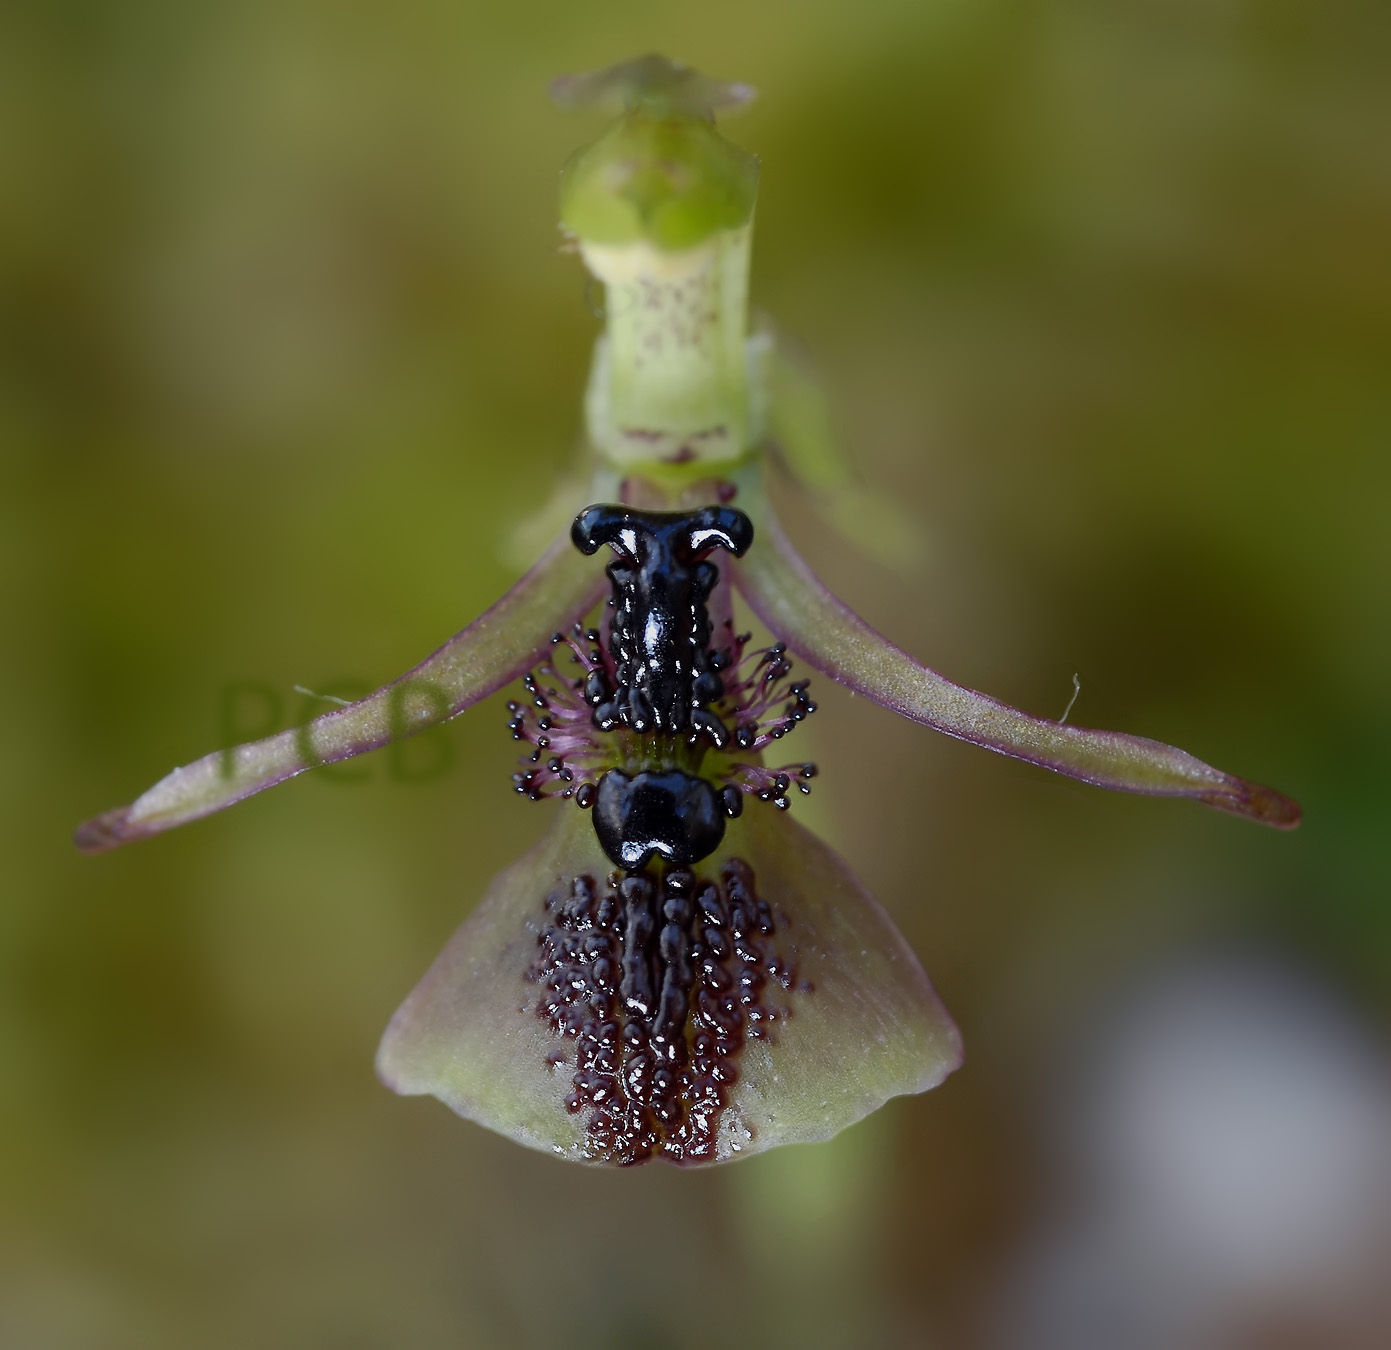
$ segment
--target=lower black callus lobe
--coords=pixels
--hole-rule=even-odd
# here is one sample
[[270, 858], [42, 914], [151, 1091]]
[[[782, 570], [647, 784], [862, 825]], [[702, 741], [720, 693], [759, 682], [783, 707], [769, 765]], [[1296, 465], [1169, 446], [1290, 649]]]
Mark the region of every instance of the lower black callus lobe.
[[726, 814], [718, 792], [709, 782], [679, 770], [663, 772], [640, 772], [632, 776], [615, 769], [603, 775], [593, 802], [593, 825], [600, 845], [613, 863], [630, 872], [642, 869], [656, 856], [671, 865], [688, 866], [710, 855], [718, 848], [725, 834]]

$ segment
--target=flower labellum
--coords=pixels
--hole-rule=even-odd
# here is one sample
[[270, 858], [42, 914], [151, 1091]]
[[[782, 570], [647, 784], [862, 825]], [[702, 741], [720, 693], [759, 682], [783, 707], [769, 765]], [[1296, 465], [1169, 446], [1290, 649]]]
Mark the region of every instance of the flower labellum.
[[434, 1094], [459, 1113], [535, 1147], [575, 1160], [630, 1164], [655, 1156], [682, 1163], [728, 1160], [783, 1143], [827, 1139], [895, 1095], [926, 1091], [960, 1063], [960, 1039], [908, 945], [881, 908], [828, 847], [779, 811], [751, 811], [733, 822], [718, 853], [695, 867], [616, 875], [582, 812], [561, 809], [542, 843], [501, 875], [390, 1024], [377, 1059], [382, 1080], [399, 1092]]
[[[960, 1037], [903, 937], [841, 859], [788, 815], [794, 794], [810, 793], [815, 764], [766, 764], [765, 756], [817, 709], [792, 657], [912, 721], [1083, 781], [1122, 791], [1188, 798], [1283, 829], [1299, 823], [1291, 800], [1153, 740], [1040, 719], [949, 681], [886, 640], [823, 588], [783, 535], [763, 491], [764, 450], [775, 430], [786, 464], [814, 495], [846, 479], [826, 440], [819, 391], [747, 323], [747, 268], [758, 164], [714, 131], [713, 112], [745, 104], [752, 94], [654, 56], [556, 84], [558, 102], [615, 107], [618, 119], [569, 165], [562, 182], [562, 222], [609, 296], [584, 408], [597, 470], [570, 528], [498, 603], [405, 676], [301, 727], [179, 767], [134, 802], [81, 825], [77, 844], [92, 853], [193, 821], [309, 769], [377, 748], [447, 719], [520, 678], [507, 727], [527, 753], [511, 785], [528, 800], [561, 799], [544, 839], [500, 876], [390, 1023], [377, 1057], [381, 1080], [400, 1093], [434, 1095], [459, 1113], [528, 1145], [577, 1161], [627, 1165], [659, 1157], [682, 1165], [728, 1160], [784, 1143], [827, 1138], [896, 1095], [932, 1088], [961, 1063]], [[854, 513], [829, 508], [832, 523], [857, 531], [867, 509], [894, 535], [892, 508], [861, 493]], [[762, 648], [733, 624], [735, 590], [774, 637]]]

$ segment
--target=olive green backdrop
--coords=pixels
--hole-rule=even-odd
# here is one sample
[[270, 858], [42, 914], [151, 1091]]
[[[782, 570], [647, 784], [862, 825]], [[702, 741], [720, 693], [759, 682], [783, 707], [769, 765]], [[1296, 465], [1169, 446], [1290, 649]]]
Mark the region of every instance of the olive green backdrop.
[[[1133, 990], [1191, 962], [1254, 953], [1325, 992], [1380, 1062], [1391, 999], [1391, 455], [1391, 10], [1359, 0], [1000, 0], [742, 5], [387, 3], [19, 3], [0, 14], [0, 585], [3, 596], [4, 882], [0, 911], [0, 1340], [16, 1347], [596, 1347], [997, 1345], [1018, 1253], [1068, 1180], [1047, 1143], [1074, 1067]], [[75, 854], [70, 829], [220, 742], [224, 701], [240, 682], [273, 687], [297, 718], [301, 694], [384, 682], [475, 616], [517, 574], [506, 541], [572, 456], [594, 318], [579, 261], [557, 251], [554, 199], [559, 165], [599, 124], [549, 107], [547, 78], [658, 49], [761, 92], [727, 134], [763, 158], [753, 297], [819, 366], [863, 477], [917, 513], [930, 544], [922, 567], [898, 574], [856, 555], [786, 491], [788, 527], [825, 578], [872, 622], [953, 678], [1054, 717], [1082, 681], [1072, 720], [1155, 736], [1300, 798], [1306, 824], [1286, 837], [1190, 805], [1106, 795], [936, 737], [816, 682], [822, 712], [805, 734], [823, 774], [805, 812], [871, 884], [907, 933], [967, 1037], [967, 1066], [932, 1095], [897, 1102], [838, 1140], [703, 1173], [586, 1171], [551, 1161], [374, 1083], [370, 1064], [381, 1028], [493, 875], [541, 832], [545, 810], [509, 793], [513, 752], [498, 699], [450, 727], [447, 771], [375, 757], [297, 781], [186, 830], [95, 859]]]

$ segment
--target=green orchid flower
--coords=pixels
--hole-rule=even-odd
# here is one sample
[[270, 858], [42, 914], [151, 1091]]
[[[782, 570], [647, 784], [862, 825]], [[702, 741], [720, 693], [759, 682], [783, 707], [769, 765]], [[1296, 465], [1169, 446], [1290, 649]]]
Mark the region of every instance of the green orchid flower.
[[[961, 1063], [961, 1038], [904, 938], [842, 860], [787, 813], [795, 794], [810, 791], [815, 766], [765, 760], [815, 709], [807, 679], [794, 679], [793, 658], [892, 711], [940, 732], [1104, 788], [1194, 800], [1283, 829], [1299, 823], [1291, 800], [1153, 740], [1044, 720], [946, 680], [880, 635], [823, 587], [780, 530], [763, 485], [769, 444], [842, 525], [892, 513], [857, 491], [829, 439], [820, 391], [766, 334], [749, 334], [746, 289], [758, 163], [716, 132], [713, 113], [746, 103], [752, 92], [650, 56], [605, 72], [558, 81], [555, 97], [568, 107], [609, 106], [616, 118], [563, 172], [561, 222], [607, 297], [584, 406], [593, 472], [565, 515], [590, 504], [502, 599], [418, 666], [369, 696], [294, 729], [179, 767], [134, 802], [81, 825], [77, 844], [93, 853], [202, 818], [302, 772], [375, 749], [452, 717], [520, 678], [508, 728], [528, 750], [513, 789], [534, 801], [558, 799], [546, 837], [499, 877], [391, 1022], [378, 1053], [379, 1076], [396, 1092], [435, 1095], [457, 1112], [528, 1145], [579, 1161], [701, 1163], [742, 1157], [782, 1143], [826, 1139], [894, 1096], [933, 1088]], [[774, 638], [761, 649], [733, 626], [736, 591]]]

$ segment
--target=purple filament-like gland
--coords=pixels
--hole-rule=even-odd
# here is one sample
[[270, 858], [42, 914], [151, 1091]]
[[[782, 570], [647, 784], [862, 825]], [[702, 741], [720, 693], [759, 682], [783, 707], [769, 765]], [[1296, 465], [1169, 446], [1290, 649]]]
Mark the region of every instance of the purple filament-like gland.
[[[554, 796], [574, 798], [585, 807], [592, 802], [594, 789], [607, 768], [616, 767], [616, 756], [605, 744], [611, 734], [596, 729], [583, 691], [589, 676], [597, 671], [612, 679], [615, 663], [599, 630], [576, 623], [568, 634], [556, 633], [551, 637], [555, 656], [524, 679], [525, 700], [510, 700], [508, 728], [514, 739], [532, 745], [526, 768], [512, 775], [514, 791], [533, 800]], [[782, 643], [749, 651], [750, 633], [736, 634], [727, 622], [724, 646], [731, 658], [723, 672], [724, 694], [713, 709], [732, 726], [732, 744], [752, 754], [760, 754], [817, 710], [808, 694], [808, 681], [791, 681], [792, 664]], [[790, 787], [809, 794], [816, 767], [808, 762], [772, 767], [735, 761], [717, 780], [786, 810]], [[566, 648], [573, 673], [561, 675], [560, 648]]]
[[527, 761], [535, 767], [512, 774], [514, 790], [536, 801], [546, 796], [576, 797], [586, 785], [590, 792], [607, 765], [596, 762], [603, 758], [600, 735], [592, 723], [592, 710], [583, 697], [584, 681], [595, 671], [611, 675], [613, 666], [596, 629], [585, 630], [577, 621], [568, 635], [557, 632], [551, 637], [553, 648], [567, 647], [573, 665], [580, 669], [579, 677], [562, 677], [557, 670], [555, 657], [524, 678], [526, 701], [513, 700], [508, 703], [509, 719], [507, 726], [514, 740], [529, 742], [534, 748]]

